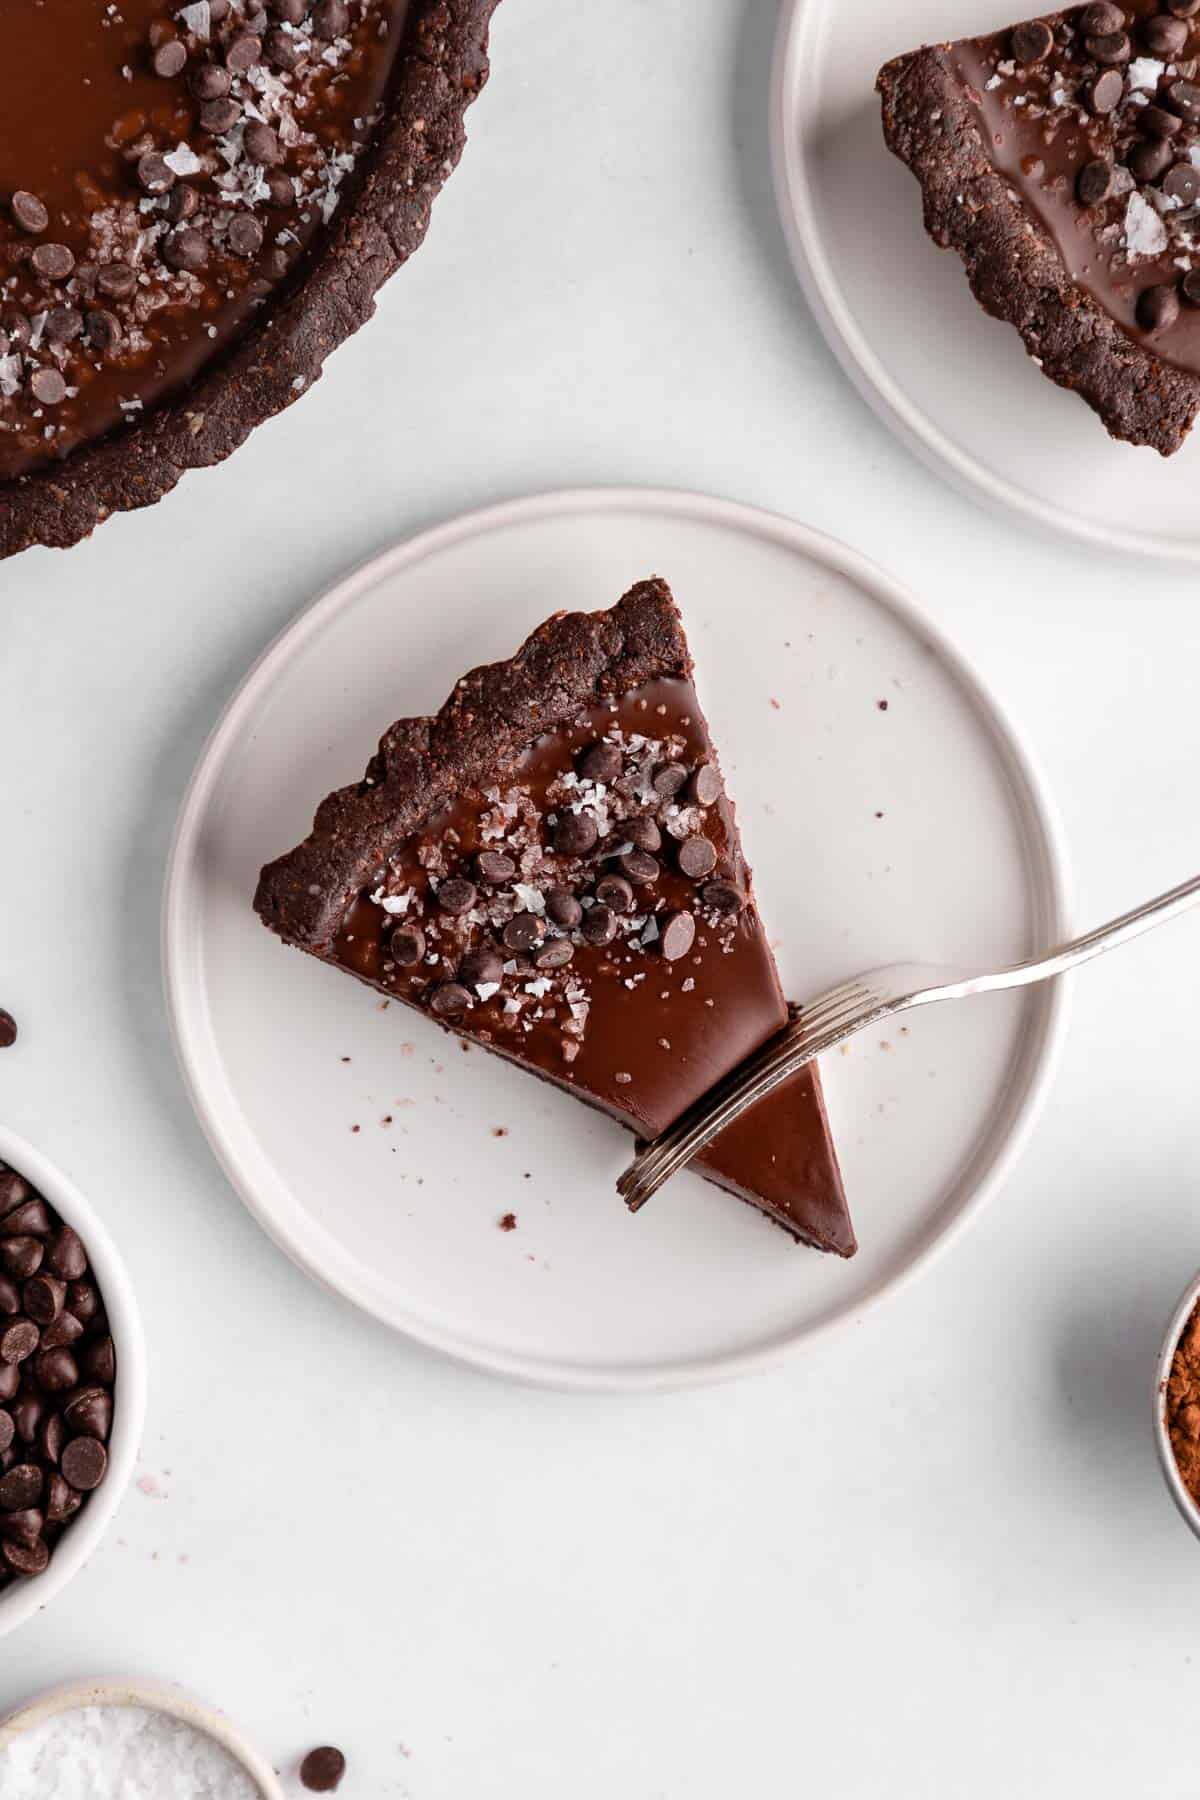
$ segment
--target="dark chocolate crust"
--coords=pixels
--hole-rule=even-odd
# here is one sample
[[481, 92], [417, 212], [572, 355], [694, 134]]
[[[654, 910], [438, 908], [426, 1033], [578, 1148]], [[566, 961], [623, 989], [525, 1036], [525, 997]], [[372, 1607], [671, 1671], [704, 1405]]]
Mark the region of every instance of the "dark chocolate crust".
[[[1079, 395], [1099, 415], [1113, 438], [1171, 454], [1181, 447], [1200, 407], [1200, 379], [1166, 362], [1136, 341], [1072, 280], [1046, 230], [992, 164], [976, 112], [948, 54], [948, 45], [927, 47], [889, 62], [877, 76], [887, 146], [915, 175], [922, 189], [926, 231], [940, 247], [957, 250], [973, 291], [985, 311], [1017, 328], [1028, 350], [1051, 380]], [[1065, 15], [1044, 15], [1052, 30]]]
[[420, 247], [434, 200], [460, 158], [465, 142], [464, 113], [488, 79], [487, 27], [498, 0], [414, 0], [405, 45], [393, 77], [386, 118], [360, 185], [306, 262], [299, 281], [235, 347], [174, 401], [150, 413], [137, 425], [79, 450], [62, 462], [0, 487], [0, 559], [37, 544], [65, 548], [84, 538], [113, 512], [149, 506], [164, 496], [188, 469], [212, 465], [228, 457], [258, 424], [289, 406], [318, 379], [326, 357], [373, 315], [377, 289]]
[[316, 813], [312, 834], [296, 848], [262, 870], [254, 905], [262, 921], [286, 941], [318, 955], [328, 955], [347, 906], [396, 848], [463, 789], [490, 784], [516, 763], [536, 735], [575, 718], [581, 711], [656, 678], [690, 675], [692, 666], [677, 608], [666, 582], [655, 578], [636, 584], [612, 609], [594, 614], [558, 613], [537, 629], [511, 659], [476, 669], [461, 679], [437, 716], [399, 720], [386, 732], [360, 783], [329, 794]]

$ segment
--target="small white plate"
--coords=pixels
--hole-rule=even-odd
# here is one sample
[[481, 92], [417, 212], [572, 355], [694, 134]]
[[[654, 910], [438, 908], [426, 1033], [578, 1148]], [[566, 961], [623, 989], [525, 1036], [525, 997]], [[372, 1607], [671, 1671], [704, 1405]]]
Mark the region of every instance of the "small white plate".
[[216, 728], [185, 799], [166, 884], [163, 945], [168, 1004], [182, 1067], [202, 1124], [234, 1186], [273, 1238], [314, 1277], [421, 1341], [498, 1372], [552, 1384], [615, 1390], [674, 1385], [742, 1372], [855, 1313], [913, 1271], [1006, 1173], [1046, 1085], [1065, 1004], [1059, 987], [932, 1011], [856, 1045], [825, 1070], [832, 1118], [862, 1249], [850, 1264], [797, 1248], [752, 1210], [690, 1174], [675, 1180], [634, 1220], [612, 1189], [633, 1140], [609, 1121], [476, 1049], [468, 1055], [430, 1021], [277, 943], [250, 910], [259, 865], [301, 837], [325, 792], [358, 777], [380, 734], [397, 715], [433, 711], [468, 665], [506, 655], [555, 608], [604, 608], [640, 576], [665, 575], [680, 601], [698, 666], [698, 685], [728, 777], [788, 993], [799, 999], [869, 965], [906, 958], [989, 964], [1025, 954], [1065, 931], [1062, 856], [1038, 778], [986, 690], [883, 572], [835, 542], [773, 515], [689, 494], [612, 490], [542, 496], [464, 517], [377, 557], [300, 615], [253, 669]]
[[918, 183], [884, 145], [875, 77], [885, 60], [921, 45], [996, 30], [1037, 10], [1014, 0], [915, 0], [909, 5], [846, 5], [834, 0], [785, 0], [780, 14], [771, 103], [772, 144], [778, 200], [795, 265], [815, 316], [836, 356], [869, 404], [925, 461], [977, 497], [1097, 544], [1155, 556], [1200, 559], [1200, 518], [1193, 502], [1200, 473], [1200, 444], [1195, 436], [1172, 458], [1114, 442], [1084, 403], [1042, 377], [1012, 327], [989, 318], [975, 302], [957, 254], [937, 250], [923, 229]]

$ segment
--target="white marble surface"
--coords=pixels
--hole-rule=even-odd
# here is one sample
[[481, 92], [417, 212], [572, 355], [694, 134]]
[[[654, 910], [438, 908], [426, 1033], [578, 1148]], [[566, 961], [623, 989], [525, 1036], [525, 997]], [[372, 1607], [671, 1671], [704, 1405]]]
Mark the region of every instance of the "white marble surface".
[[920, 1284], [836, 1341], [756, 1382], [668, 1399], [588, 1401], [509, 1388], [421, 1354], [322, 1294], [273, 1251], [223, 1183], [176, 1080], [160, 1003], [157, 928], [162, 861], [184, 783], [218, 707], [257, 649], [324, 580], [397, 535], [485, 500], [566, 483], [642, 481], [707, 489], [777, 508], [845, 537], [897, 571], [985, 671], [1040, 750], [1073, 845], [1081, 917], [1096, 918], [1195, 870], [1200, 623], [1196, 576], [1097, 557], [986, 516], [907, 458], [856, 399], [815, 334], [786, 263], [768, 183], [765, 105], [773, 16], [768, 0], [613, 0], [584, 9], [549, 0], [505, 0], [495, 24], [493, 83], [471, 116], [472, 147], [437, 209], [429, 243], [311, 396], [219, 470], [194, 476], [152, 514], [115, 521], [70, 555], [32, 553], [0, 571], [0, 997], [23, 1021], [22, 1043], [0, 1065], [1, 1116], [43, 1146], [106, 1208], [139, 1283], [155, 1360], [143, 1473], [102, 1552], [46, 1615], [0, 1645], [0, 1704], [68, 1675], [132, 1670], [179, 1680], [230, 1709], [278, 1762], [330, 1738], [349, 1753], [346, 1800], [771, 1795], [994, 1797], [1065, 1792], [1180, 1797], [1194, 1790], [1198, 1548], [1173, 1513], [1153, 1461], [1147, 1384], [1166, 1313], [1200, 1258], [1196, 982], [1200, 921], [1186, 921], [1084, 975], [1056, 1092], [1018, 1176], [967, 1238]]

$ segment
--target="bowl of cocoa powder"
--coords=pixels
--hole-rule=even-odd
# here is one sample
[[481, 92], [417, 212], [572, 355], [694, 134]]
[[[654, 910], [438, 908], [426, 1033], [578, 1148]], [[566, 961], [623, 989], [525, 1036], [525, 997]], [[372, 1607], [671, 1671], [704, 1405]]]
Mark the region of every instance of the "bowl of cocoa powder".
[[1155, 1385], [1155, 1427], [1159, 1458], [1169, 1490], [1182, 1517], [1196, 1536], [1200, 1538], [1200, 1274], [1187, 1288], [1174, 1312], [1163, 1343]]

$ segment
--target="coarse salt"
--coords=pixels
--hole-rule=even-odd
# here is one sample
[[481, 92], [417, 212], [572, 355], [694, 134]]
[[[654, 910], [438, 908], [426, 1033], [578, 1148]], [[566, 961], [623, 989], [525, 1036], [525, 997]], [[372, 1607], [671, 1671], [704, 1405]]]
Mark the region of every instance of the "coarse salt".
[[18, 1734], [0, 1755], [0, 1790], [6, 1800], [136, 1800], [262, 1800], [258, 1784], [213, 1737], [170, 1715], [147, 1708], [101, 1705], [69, 1709], [54, 1715]]

